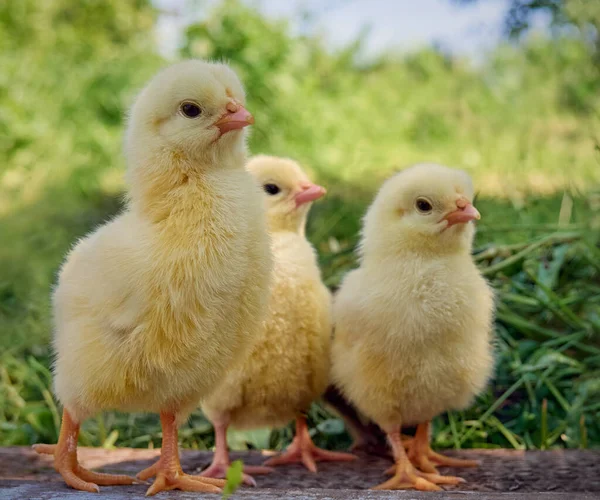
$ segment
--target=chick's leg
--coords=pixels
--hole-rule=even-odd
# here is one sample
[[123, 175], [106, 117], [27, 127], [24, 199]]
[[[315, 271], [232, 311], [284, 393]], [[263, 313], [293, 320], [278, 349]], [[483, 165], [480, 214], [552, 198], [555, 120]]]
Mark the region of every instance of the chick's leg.
[[479, 465], [478, 461], [470, 460], [458, 459], [445, 456], [435, 452], [431, 448], [429, 442], [429, 436], [430, 422], [419, 424], [415, 437], [408, 448], [408, 456], [414, 466], [425, 472], [437, 474], [438, 473], [436, 465], [442, 466], [459, 467], [475, 467]]
[[160, 459], [153, 465], [137, 474], [138, 479], [145, 480], [156, 475], [155, 481], [146, 492], [147, 497], [159, 492], [177, 489], [185, 491], [220, 493], [222, 488], [225, 484], [225, 480], [188, 475], [183, 472], [180, 464], [178, 448], [178, 435], [174, 413], [160, 413], [163, 435]]
[[37, 444], [32, 447], [37, 453], [54, 455], [54, 466], [68, 485], [75, 489], [95, 493], [99, 492], [99, 485], [129, 485], [135, 483], [135, 479], [125, 475], [113, 475], [94, 472], [80, 466], [77, 457], [77, 443], [79, 431], [79, 424], [75, 422], [68, 411], [64, 408], [59, 438], [56, 445]]
[[[225, 478], [227, 469], [230, 465], [229, 455], [227, 445], [226, 434], [228, 425], [226, 423], [214, 422], [215, 434], [215, 451], [211, 465], [201, 472], [200, 476], [204, 477], [219, 478]], [[264, 474], [274, 471], [271, 468], [258, 466], [244, 466], [243, 483], [252, 486], [256, 486], [256, 481], [247, 473], [260, 474]]]
[[296, 420], [296, 434], [292, 442], [285, 452], [280, 455], [266, 461], [263, 465], [270, 466], [302, 462], [309, 471], [316, 472], [317, 470], [316, 461], [351, 461], [356, 459], [356, 456], [348, 453], [335, 452], [324, 450], [319, 448], [313, 443], [309, 433], [305, 418], [299, 415]]
[[374, 489], [385, 490], [408, 489], [415, 489], [425, 491], [438, 491], [441, 489], [437, 484], [444, 484], [455, 485], [465, 481], [461, 478], [421, 472], [414, 468], [407, 455], [402, 442], [400, 434], [400, 429], [399, 427], [388, 432], [388, 436], [395, 460], [395, 465], [392, 469], [394, 476], [387, 481], [374, 487]]

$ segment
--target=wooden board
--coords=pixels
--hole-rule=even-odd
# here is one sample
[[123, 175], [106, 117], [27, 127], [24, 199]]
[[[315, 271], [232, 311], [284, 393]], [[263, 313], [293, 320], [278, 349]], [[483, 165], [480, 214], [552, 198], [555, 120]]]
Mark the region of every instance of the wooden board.
[[[438, 494], [434, 498], [442, 500], [557, 500], [564, 497], [570, 500], [588, 500], [600, 498], [600, 451], [542, 451], [523, 452], [508, 450], [471, 450], [458, 452], [445, 452], [449, 455], [480, 460], [481, 466], [474, 469], [443, 469], [447, 473], [461, 475], [467, 483]], [[234, 498], [279, 499], [388, 499], [420, 500], [431, 498], [431, 494], [416, 492], [370, 492], [368, 488], [384, 480], [383, 472], [391, 463], [383, 458], [361, 455], [358, 461], [351, 463], [319, 463], [319, 474], [313, 474], [296, 465], [281, 467], [268, 476], [256, 476], [258, 488], [244, 487], [235, 494]], [[0, 448], [0, 500], [34, 498], [42, 500], [67, 498], [76, 500], [94, 498], [99, 496], [78, 492], [66, 487], [52, 467], [50, 457], [37, 455], [27, 447]], [[83, 466], [105, 472], [133, 474], [155, 461], [159, 454], [158, 450], [123, 449], [111, 450], [81, 448], [79, 454]], [[109, 499], [143, 499], [147, 485], [136, 485], [125, 487], [101, 487], [101, 497]], [[188, 472], [196, 472], [208, 465], [211, 459], [211, 453], [182, 450], [182, 467]], [[260, 452], [232, 453], [232, 458], [241, 458], [249, 464], [258, 464], [266, 458]], [[179, 492], [162, 493], [156, 498], [190, 499], [197, 498], [198, 494]]]

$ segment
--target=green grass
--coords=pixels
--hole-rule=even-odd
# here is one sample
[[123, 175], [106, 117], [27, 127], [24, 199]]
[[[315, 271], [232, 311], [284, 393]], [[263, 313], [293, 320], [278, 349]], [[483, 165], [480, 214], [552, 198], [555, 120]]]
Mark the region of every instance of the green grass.
[[[441, 447], [505, 447], [524, 448], [581, 447], [600, 442], [600, 265], [599, 233], [581, 228], [593, 223], [587, 200], [575, 199], [572, 221], [559, 231], [549, 232], [558, 219], [562, 199], [534, 199], [518, 211], [508, 202], [484, 199], [478, 202], [484, 217], [478, 234], [475, 258], [498, 293], [497, 334], [497, 367], [495, 381], [470, 410], [441, 417], [435, 422], [434, 443]], [[26, 444], [56, 440], [59, 424], [59, 412], [51, 394], [50, 353], [46, 343], [27, 343], [27, 323], [21, 326], [22, 316], [16, 314], [12, 327], [22, 329], [22, 342], [5, 351], [0, 358], [0, 442], [4, 444]], [[309, 236], [318, 248], [326, 284], [335, 288], [344, 273], [355, 265], [353, 248], [357, 240], [358, 215], [366, 208], [355, 198], [356, 207], [337, 198], [335, 186], [327, 201], [316, 205], [309, 224]], [[83, 444], [109, 447], [114, 446], [154, 447], [160, 445], [160, 428], [155, 415], [110, 413], [86, 421], [80, 438]], [[309, 415], [316, 441], [324, 446], [342, 448], [350, 443], [338, 419], [319, 405], [314, 405]], [[235, 448], [266, 446], [280, 448], [290, 441], [292, 428], [231, 433], [230, 440]], [[180, 432], [184, 447], [207, 449], [213, 445], [212, 429], [200, 412], [196, 412]], [[93, 205], [92, 215], [78, 214], [70, 227], [81, 235], [101, 218], [98, 213], [117, 206], [114, 200]], [[523, 228], [506, 234], [508, 243], [493, 243], [499, 238], [494, 228], [511, 221]], [[47, 310], [48, 287], [36, 293]], [[4, 297], [1, 303], [4, 310], [11, 311], [10, 300]]]
[[[475, 258], [498, 293], [496, 377], [469, 411], [442, 416], [435, 421], [434, 443], [441, 447], [483, 447], [539, 448], [600, 446], [600, 95], [600, 70], [588, 46], [575, 38], [556, 40], [534, 39], [523, 45], [498, 47], [481, 70], [430, 49], [402, 57], [390, 53], [378, 60], [359, 63], [360, 43], [332, 54], [318, 37], [292, 37], [285, 22], [270, 21], [233, 0], [220, 2], [204, 23], [190, 27], [180, 55], [229, 60], [243, 79], [256, 123], [250, 139], [251, 152], [292, 156], [311, 168], [315, 178], [328, 187], [329, 195], [313, 207], [307, 234], [318, 250], [325, 281], [333, 289], [355, 264], [354, 250], [362, 216], [382, 180], [401, 167], [417, 161], [435, 161], [467, 169], [479, 190], [477, 205], [483, 215], [476, 240]], [[134, 92], [164, 62], [152, 47], [150, 28], [155, 17], [146, 2], [56, 0], [50, 4], [27, 0], [0, 3], [0, 115], [0, 445], [56, 441], [60, 414], [51, 390], [51, 315], [49, 298], [58, 267], [72, 243], [121, 209], [124, 163], [121, 151], [124, 113]], [[157, 416], [109, 412], [85, 422], [80, 441], [91, 446], [159, 446], [160, 430]], [[316, 403], [308, 415], [318, 445], [345, 448], [350, 441], [339, 420]], [[281, 448], [292, 438], [292, 427], [231, 433], [230, 440], [235, 449], [249, 446]], [[184, 446], [204, 450], [214, 445], [211, 426], [198, 411], [180, 432]], [[89, 19], [99, 28], [89, 34]]]

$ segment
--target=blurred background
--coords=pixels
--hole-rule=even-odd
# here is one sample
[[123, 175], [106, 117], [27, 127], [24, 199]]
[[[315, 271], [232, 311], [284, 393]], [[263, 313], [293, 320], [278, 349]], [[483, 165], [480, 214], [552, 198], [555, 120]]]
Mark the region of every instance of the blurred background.
[[[478, 193], [476, 203], [483, 216], [476, 241], [475, 259], [498, 292], [497, 371], [493, 383], [469, 411], [444, 415], [435, 421], [434, 445], [439, 447], [580, 448], [600, 446], [600, 2], [588, 0], [402, 0], [276, 1], [212, 0], [3, 0], [0, 11], [0, 445], [56, 442], [60, 417], [51, 389], [51, 321], [49, 297], [62, 258], [74, 241], [122, 208], [124, 160], [121, 153], [124, 115], [136, 92], [155, 71], [172, 61], [190, 56], [230, 61], [244, 82], [255, 121], [249, 144], [251, 152], [290, 156], [311, 169], [315, 178], [330, 189], [327, 197], [313, 206], [307, 234], [318, 250], [326, 283], [334, 288], [346, 271], [355, 265], [353, 251], [362, 214], [381, 182], [392, 173], [417, 161], [434, 161], [465, 169], [473, 176]], [[161, 442], [157, 415], [107, 413], [85, 423], [81, 437], [83, 445], [153, 447]], [[341, 449], [350, 443], [341, 421], [320, 404], [314, 404], [309, 416], [316, 443]], [[291, 428], [230, 433], [233, 448], [286, 446], [291, 437]], [[180, 433], [184, 446], [205, 450], [213, 445], [212, 428], [198, 411]]]

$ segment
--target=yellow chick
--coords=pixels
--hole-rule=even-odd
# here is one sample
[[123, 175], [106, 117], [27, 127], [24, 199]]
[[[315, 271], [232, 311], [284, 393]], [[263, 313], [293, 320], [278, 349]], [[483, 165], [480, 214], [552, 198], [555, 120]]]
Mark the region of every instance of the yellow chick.
[[[270, 302], [260, 335], [242, 364], [231, 372], [213, 394], [204, 401], [202, 408], [215, 427], [216, 448], [213, 463], [201, 474], [206, 477], [223, 477], [229, 464], [225, 432], [230, 424], [240, 429], [282, 425], [296, 417], [296, 436], [285, 453], [266, 462], [267, 466], [301, 461], [311, 471], [316, 472], [315, 460], [352, 460], [352, 455], [321, 450], [312, 443], [303, 413], [324, 392], [329, 380], [331, 331], [331, 299], [329, 291], [322, 282], [315, 251], [305, 237], [305, 224], [311, 203], [325, 194], [325, 189], [312, 183], [296, 162], [287, 159], [258, 155], [248, 163], [247, 168], [263, 188], [269, 229], [271, 234], [274, 268]], [[246, 467], [243, 479], [246, 484], [256, 485], [249, 473], [266, 473], [272, 469], [266, 467]]]
[[[473, 192], [472, 182], [466, 173], [433, 164], [419, 164], [396, 175], [384, 183], [365, 217], [360, 249], [360, 267], [346, 276], [335, 298], [334, 311], [335, 330], [332, 351], [332, 378], [344, 395], [365, 415], [377, 423], [387, 435], [395, 458], [394, 477], [376, 488], [381, 489], [402, 489], [439, 490], [438, 484], [457, 484], [462, 478], [439, 476], [433, 464], [473, 466], [474, 462], [452, 459], [433, 452], [429, 445], [429, 421], [446, 410], [466, 408], [486, 385], [493, 368], [492, 328], [493, 312], [493, 293], [470, 257], [475, 228], [470, 221], [481, 217], [472, 204]], [[417, 434], [410, 443], [407, 457], [400, 435], [401, 425], [418, 425]]]
[[163, 431], [162, 454], [157, 463], [137, 475], [142, 480], [157, 476], [147, 495], [170, 489], [219, 492], [224, 481], [188, 476], [181, 471], [177, 443], [177, 428], [202, 397], [212, 392], [230, 365], [239, 359], [257, 331], [266, 309], [272, 264], [262, 196], [251, 175], [245, 170], [246, 154], [244, 127], [254, 122], [252, 116], [244, 107], [245, 98], [241, 82], [227, 65], [192, 60], [176, 64], [162, 71], [142, 90], [131, 110], [126, 137], [127, 174], [129, 199], [126, 211], [78, 242], [63, 264], [53, 297], [56, 359], [54, 367], [54, 389], [64, 409], [58, 445], [35, 445], [36, 452], [54, 454], [54, 465], [70, 487], [96, 493], [99, 485], [131, 484], [132, 478], [100, 474], [83, 469], [76, 460], [77, 440], [80, 423], [86, 418], [104, 409], [159, 412]]

